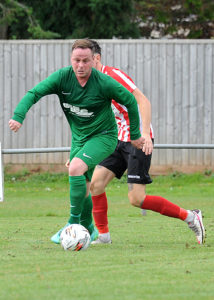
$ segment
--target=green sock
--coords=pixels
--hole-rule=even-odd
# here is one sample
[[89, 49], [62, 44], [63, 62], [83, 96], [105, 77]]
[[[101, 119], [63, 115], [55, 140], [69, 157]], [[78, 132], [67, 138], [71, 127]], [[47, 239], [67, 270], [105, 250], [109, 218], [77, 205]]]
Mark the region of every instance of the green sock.
[[83, 208], [80, 219], [80, 224], [87, 228], [90, 234], [93, 232], [94, 228], [94, 226], [92, 220], [92, 201], [91, 194], [89, 194], [89, 196], [85, 198], [83, 206]]
[[70, 190], [70, 202], [71, 206], [70, 211], [70, 219], [69, 217], [68, 223], [73, 224], [79, 224], [80, 222], [80, 218], [83, 206], [86, 193], [86, 179], [84, 175], [80, 175], [82, 176], [69, 176]]

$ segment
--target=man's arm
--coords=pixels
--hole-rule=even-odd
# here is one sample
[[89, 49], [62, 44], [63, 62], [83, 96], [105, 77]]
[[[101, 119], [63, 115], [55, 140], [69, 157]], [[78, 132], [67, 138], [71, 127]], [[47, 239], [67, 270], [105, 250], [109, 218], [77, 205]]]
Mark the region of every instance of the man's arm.
[[152, 153], [153, 149], [153, 145], [150, 134], [151, 114], [151, 104], [150, 102], [142, 92], [137, 88], [131, 93], [135, 96], [136, 101], [137, 101], [141, 117], [142, 121], [143, 127], [142, 137], [145, 139], [142, 151], [147, 155]]
[[115, 100], [117, 102], [127, 107], [130, 124], [130, 134], [131, 142], [133, 146], [139, 149], [143, 149], [144, 143], [144, 139], [141, 135], [140, 130], [140, 123], [138, 109], [137, 103], [135, 98], [132, 93], [131, 94], [128, 90], [115, 80], [111, 78], [113, 82], [112, 81], [113, 85], [108, 87], [111, 94], [111, 98]]
[[14, 114], [12, 118], [9, 122], [9, 126], [11, 130], [16, 131], [14, 132], [18, 131], [22, 124], [28, 111], [35, 103], [39, 101], [39, 99], [46, 95], [53, 94], [57, 93], [57, 87], [59, 80], [59, 72], [57, 71], [49, 76], [49, 77], [42, 81], [29, 91], [27, 93], [20, 101], [15, 109]]

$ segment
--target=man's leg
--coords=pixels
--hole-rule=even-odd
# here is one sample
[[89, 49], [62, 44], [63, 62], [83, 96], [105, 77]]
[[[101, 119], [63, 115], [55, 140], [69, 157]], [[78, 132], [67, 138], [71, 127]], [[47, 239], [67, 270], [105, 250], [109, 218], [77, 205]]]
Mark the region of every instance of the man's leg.
[[70, 194], [70, 203], [71, 207], [70, 212], [70, 219], [69, 217], [68, 223], [73, 224], [79, 224], [80, 222], [80, 216], [82, 212], [84, 200], [86, 196], [87, 189], [86, 182], [86, 178], [83, 174], [88, 170], [88, 167], [86, 163], [79, 158], [78, 157], [74, 157], [71, 161], [69, 167], [69, 172]]
[[[80, 222], [80, 219], [83, 208], [83, 202], [87, 196], [86, 191], [86, 178], [91, 182], [92, 175], [94, 168], [99, 162], [103, 160], [111, 154], [114, 150], [116, 146], [117, 142], [117, 136], [113, 134], [108, 134], [104, 135], [96, 136], [87, 141], [83, 147], [75, 148], [71, 154], [71, 161], [69, 165], [70, 196], [71, 208], [71, 214], [69, 219], [69, 223], [74, 223]], [[60, 237], [61, 231], [60, 229], [51, 239], [53, 242], [57, 243], [55, 237], [56, 235]], [[83, 177], [85, 178], [84, 185], [83, 182]], [[93, 237], [91, 234], [91, 240]], [[58, 239], [59, 244], [59, 238]]]
[[85, 196], [86, 192], [86, 188], [84, 184], [86, 183], [86, 179], [84, 175], [80, 176], [69, 176], [70, 190], [70, 217], [68, 221], [68, 223], [73, 224], [79, 224], [80, 220], [80, 216], [82, 211], [83, 203]]
[[98, 237], [98, 231], [95, 227], [93, 223], [92, 216], [92, 201], [90, 191], [90, 183], [91, 182], [87, 181], [87, 192], [86, 197], [83, 204], [83, 209], [80, 218], [80, 224], [87, 228], [90, 234], [91, 238], [90, 237], [91, 242], [97, 239]]
[[136, 184], [128, 183], [129, 191], [128, 196], [131, 204], [142, 209], [151, 210], [159, 213], [166, 216], [180, 219], [180, 220], [184, 221], [188, 224], [189, 228], [195, 232], [197, 240], [199, 244], [203, 244], [205, 240], [205, 231], [202, 220], [201, 211], [199, 210], [188, 210], [184, 209], [162, 197], [153, 195], [146, 195], [145, 190], [146, 185], [140, 184]]
[[108, 225], [108, 215], [107, 217], [108, 206], [107, 197], [105, 192], [105, 188], [108, 184], [115, 176], [113, 172], [102, 166], [98, 165], [95, 169], [93, 174], [91, 186], [92, 198], [93, 204], [93, 208], [92, 210], [95, 223], [96, 226], [99, 232], [99, 239], [93, 243], [98, 243], [100, 239], [103, 243], [111, 243], [110, 235]]
[[93, 214], [96, 225], [99, 231], [99, 235], [98, 239], [93, 243], [111, 243], [110, 232], [109, 233], [107, 212], [108, 208], [107, 197], [105, 192], [105, 188], [108, 184], [114, 177], [121, 178], [127, 168], [129, 155], [131, 144], [127, 142], [118, 141], [117, 146], [114, 152], [108, 157], [101, 162], [95, 169], [92, 179], [91, 187], [93, 206]]
[[91, 182], [87, 181], [87, 191], [86, 196], [84, 200], [82, 212], [80, 218], [80, 224], [84, 226], [88, 230], [90, 234], [92, 233], [94, 228], [92, 220], [92, 201], [90, 191], [90, 183]]
[[128, 196], [131, 204], [142, 209], [150, 210], [154, 211], [166, 216], [180, 219], [184, 221], [188, 224], [189, 228], [195, 232], [197, 240], [199, 244], [203, 244], [205, 240], [205, 230], [203, 225], [201, 211], [199, 210], [188, 210], [184, 209], [162, 197], [158, 196], [150, 195], [146, 195], [146, 184], [150, 184], [152, 181], [149, 175], [149, 171], [151, 160], [151, 155], [146, 155], [140, 150], [132, 148], [131, 154], [129, 159], [128, 176], [128, 185], [129, 189]]
[[80, 222], [80, 217], [82, 212], [84, 200], [86, 196], [87, 187], [86, 186], [86, 178], [83, 174], [88, 170], [88, 167], [86, 163], [79, 158], [75, 157], [71, 160], [69, 167], [69, 173], [70, 195], [70, 216], [67, 224], [62, 228], [54, 235], [50, 238], [54, 243], [59, 244], [60, 242], [60, 235], [63, 229], [64, 228], [68, 226], [70, 224], [79, 224]]

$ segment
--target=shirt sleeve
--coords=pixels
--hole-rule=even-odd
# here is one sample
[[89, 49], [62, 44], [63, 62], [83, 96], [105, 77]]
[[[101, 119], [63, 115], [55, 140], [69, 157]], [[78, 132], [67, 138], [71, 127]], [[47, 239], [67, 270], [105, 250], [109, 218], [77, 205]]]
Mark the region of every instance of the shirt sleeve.
[[133, 81], [127, 74], [120, 70], [115, 68], [111, 68], [108, 75], [115, 79], [117, 81], [121, 84], [129, 91], [132, 93], [136, 88], [136, 86]]
[[108, 89], [110, 93], [110, 97], [116, 101], [117, 102], [127, 107], [130, 124], [130, 134], [131, 140], [135, 140], [141, 137], [141, 134], [139, 128], [140, 128], [140, 124], [138, 108], [136, 100], [132, 93], [131, 93], [124, 87], [119, 83], [113, 79], [109, 77], [109, 84]]
[[52, 94], [57, 94], [58, 92], [58, 88], [60, 84], [60, 74], [59, 70], [58, 70], [45, 79], [39, 83], [33, 88], [27, 92], [25, 96], [20, 101], [15, 109], [12, 119], [17, 121], [21, 123], [22, 124], [24, 120], [29, 109], [36, 103], [44, 96]]

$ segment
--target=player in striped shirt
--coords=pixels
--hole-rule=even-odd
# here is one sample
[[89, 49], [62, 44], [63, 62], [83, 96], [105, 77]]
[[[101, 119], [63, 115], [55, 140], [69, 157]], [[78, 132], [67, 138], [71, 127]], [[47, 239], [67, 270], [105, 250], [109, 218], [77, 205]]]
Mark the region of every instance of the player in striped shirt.
[[190, 228], [194, 231], [199, 244], [203, 244], [205, 239], [205, 230], [203, 225], [201, 211], [197, 209], [195, 210], [188, 210], [184, 209], [162, 197], [153, 195], [146, 195], [146, 184], [150, 184], [152, 181], [148, 173], [150, 168], [154, 137], [151, 122], [151, 108], [149, 100], [143, 94], [135, 85], [132, 79], [126, 74], [120, 70], [112, 67], [101, 65], [101, 49], [97, 41], [91, 40], [94, 46], [95, 52], [95, 65], [96, 69], [112, 77], [129, 90], [135, 97], [138, 103], [140, 119], [140, 129], [145, 142], [142, 150], [134, 148], [130, 142], [130, 133], [129, 120], [126, 107], [112, 100], [112, 106], [116, 119], [118, 127], [118, 143], [116, 149], [109, 157], [105, 159], [96, 167], [92, 177], [91, 188], [93, 207], [93, 216], [99, 232], [98, 239], [92, 242], [94, 244], [111, 243], [107, 214], [108, 206], [105, 188], [114, 177], [120, 179], [127, 168], [128, 193], [128, 197], [132, 205], [142, 209], [151, 210], [167, 216], [177, 218], [186, 222]]

